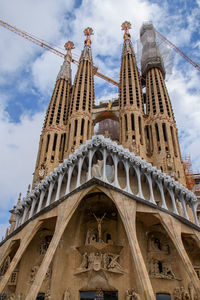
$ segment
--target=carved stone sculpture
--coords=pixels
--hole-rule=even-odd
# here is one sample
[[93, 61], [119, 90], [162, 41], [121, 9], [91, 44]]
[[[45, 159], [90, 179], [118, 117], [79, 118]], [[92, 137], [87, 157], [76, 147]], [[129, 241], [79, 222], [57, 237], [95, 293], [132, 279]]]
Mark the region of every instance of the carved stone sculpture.
[[51, 298], [50, 289], [48, 289], [45, 294], [45, 300], [51, 300]]
[[98, 271], [102, 269], [105, 270], [116, 273], [123, 273], [124, 271], [118, 260], [119, 260], [120, 256], [119, 254], [108, 253], [94, 252], [89, 253], [85, 252], [82, 256], [82, 260], [80, 265], [78, 269], [77, 270], [78, 273], [91, 270], [92, 269], [96, 271]]
[[150, 259], [149, 264], [149, 275], [150, 275], [157, 278], [169, 279], [174, 280], [172, 279], [177, 279], [179, 280], [175, 275], [169, 262], [163, 262], [156, 259]]
[[22, 293], [21, 295], [21, 293], [17, 295], [14, 293], [13, 293], [7, 298], [5, 299], [10, 300], [24, 300], [24, 297]]
[[133, 290], [135, 289], [128, 289], [130, 290], [126, 290], [126, 295], [125, 299], [128, 300], [140, 300], [141, 299], [139, 295]]
[[187, 293], [182, 285], [179, 289], [178, 287], [174, 289], [173, 296], [174, 296], [174, 300], [192, 300], [189, 295], [188, 292]]
[[7, 270], [10, 264], [11, 260], [10, 256], [8, 255], [5, 260], [2, 266], [1, 267], [0, 272], [0, 276], [3, 276]]
[[52, 238], [52, 235], [49, 235], [45, 236], [43, 240], [41, 242], [39, 246], [39, 251], [40, 255], [45, 255], [46, 252], [48, 248]]
[[63, 300], [70, 300], [70, 298], [71, 298], [69, 289], [68, 289], [64, 292], [64, 296]]
[[105, 212], [104, 215], [100, 218], [99, 218], [93, 213], [94, 216], [97, 222], [98, 230], [98, 241], [101, 242], [102, 240], [102, 222], [106, 214]]

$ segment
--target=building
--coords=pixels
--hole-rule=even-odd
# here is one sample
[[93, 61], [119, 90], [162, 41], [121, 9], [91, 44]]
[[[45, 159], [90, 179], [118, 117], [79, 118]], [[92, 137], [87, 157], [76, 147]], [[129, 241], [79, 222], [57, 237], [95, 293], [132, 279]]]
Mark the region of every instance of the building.
[[[11, 212], [10, 225], [5, 238], [0, 245], [0, 299], [24, 299], [28, 300], [41, 299], [63, 300], [76, 299], [116, 299], [167, 300], [200, 299], [200, 229], [198, 221], [198, 201], [195, 195], [185, 187], [185, 176], [180, 151], [175, 120], [165, 82], [165, 69], [155, 38], [155, 32], [152, 24], [143, 24], [140, 34], [143, 47], [141, 65], [143, 75], [139, 74], [129, 31], [131, 23], [123, 22], [124, 38], [121, 60], [119, 91], [119, 99], [107, 104], [103, 103], [96, 107], [94, 103], [94, 72], [91, 44], [92, 28], [87, 28], [84, 32], [86, 38], [73, 85], [71, 78], [71, 50], [74, 46], [72, 42], [65, 43], [67, 54], [58, 76], [49, 105], [41, 135], [32, 188], [22, 200], [19, 196], [18, 202]], [[92, 135], [96, 124], [101, 135]]]

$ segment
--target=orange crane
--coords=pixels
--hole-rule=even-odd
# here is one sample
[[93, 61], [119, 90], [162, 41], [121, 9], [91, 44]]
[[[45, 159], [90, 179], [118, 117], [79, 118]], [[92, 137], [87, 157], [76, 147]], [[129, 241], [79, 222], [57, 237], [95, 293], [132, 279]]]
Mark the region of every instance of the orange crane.
[[155, 31], [160, 38], [165, 42], [175, 51], [184, 58], [191, 64], [199, 71], [200, 71], [200, 66], [190, 58], [182, 51], [178, 48], [171, 42], [165, 37], [154, 28], [155, 30]]
[[[9, 24], [1, 20], [0, 21], [0, 25], [13, 32], [40, 46], [63, 58], [64, 56], [65, 58], [65, 54], [56, 49], [43, 40], [40, 40], [36, 37]], [[200, 66], [190, 58], [172, 43], [160, 33], [155, 29], [156, 32], [159, 37], [165, 42], [180, 55], [184, 58], [191, 64], [199, 71], [200, 71]], [[94, 74], [97, 76], [118, 87], [119, 83], [105, 75], [97, 71], [99, 69], [96, 67], [94, 67]], [[72, 58], [72, 62], [78, 65], [80, 63], [76, 60]]]
[[[34, 36], [13, 26], [1, 20], [0, 21], [0, 25], [26, 39], [42, 47], [63, 58], [65, 57], [65, 54], [63, 53], [51, 46], [46, 42], [42, 40], [40, 40]], [[98, 69], [98, 68], [94, 66], [94, 74], [99, 77], [109, 82], [118, 87], [119, 85], [119, 83], [105, 75], [97, 71]], [[72, 58], [72, 62], [78, 65], [79, 63], [78, 61]]]

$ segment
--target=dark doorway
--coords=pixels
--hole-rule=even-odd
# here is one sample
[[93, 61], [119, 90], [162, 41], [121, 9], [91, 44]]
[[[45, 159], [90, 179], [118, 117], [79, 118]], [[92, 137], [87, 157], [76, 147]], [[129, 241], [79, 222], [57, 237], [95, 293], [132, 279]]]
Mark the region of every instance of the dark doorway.
[[171, 298], [170, 294], [156, 294], [156, 300], [171, 300]]
[[108, 291], [83, 291], [85, 292], [80, 292], [80, 299], [83, 300], [89, 300], [93, 299], [94, 300], [117, 300], [118, 298], [118, 292]]
[[45, 293], [39, 293], [37, 296], [36, 300], [44, 300], [45, 298]]

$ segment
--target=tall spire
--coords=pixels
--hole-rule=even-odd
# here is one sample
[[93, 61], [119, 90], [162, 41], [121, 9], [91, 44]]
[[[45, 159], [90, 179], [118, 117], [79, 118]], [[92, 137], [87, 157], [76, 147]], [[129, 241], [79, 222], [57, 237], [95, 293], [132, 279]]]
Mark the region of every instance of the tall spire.
[[71, 67], [72, 55], [71, 50], [75, 48], [74, 45], [74, 43], [70, 41], [69, 41], [65, 44], [65, 48], [67, 51], [67, 55], [66, 53], [65, 58], [63, 64], [60, 69], [60, 72], [58, 73], [57, 80], [61, 78], [66, 80], [70, 80], [71, 83]]
[[86, 38], [84, 42], [84, 48], [82, 52], [82, 54], [80, 58], [80, 60], [85, 59], [90, 59], [88, 60], [92, 61], [92, 57], [91, 46], [92, 42], [91, 39], [91, 35], [93, 35], [93, 29], [89, 27], [87, 27], [84, 31], [84, 36], [85, 34]]
[[119, 90], [120, 119], [120, 142], [126, 147], [133, 151], [138, 155], [144, 156], [143, 151], [144, 146], [143, 145], [144, 141], [143, 140], [143, 98], [141, 86], [141, 82], [137, 66], [134, 52], [129, 31], [131, 27], [131, 22], [125, 21], [121, 26], [124, 31], [124, 40], [121, 59], [120, 79]]
[[35, 172], [34, 173], [34, 184], [40, 181], [52, 171], [65, 158], [66, 152], [67, 128], [68, 114], [70, 102], [71, 90], [71, 65], [72, 57], [71, 50], [74, 49], [74, 45], [72, 41], [68, 41], [65, 45], [67, 52], [65, 56], [63, 64], [58, 74], [55, 86], [47, 111], [43, 128], [40, 140]]
[[156, 42], [156, 35], [152, 23], [144, 23], [140, 31], [140, 37], [143, 47], [142, 51], [141, 66], [143, 77], [145, 78], [146, 88], [146, 113], [147, 115], [145, 123], [145, 134], [147, 159], [163, 171], [178, 179], [181, 183], [185, 184], [185, 181], [178, 138], [176, 125], [169, 96], [167, 90], [164, 79], [165, 74], [165, 70], [161, 54], [160, 53], [159, 48]]
[[67, 144], [68, 152], [69, 153], [79, 146], [92, 136], [92, 124], [91, 120], [92, 116], [92, 110], [94, 103], [94, 77], [92, 56], [91, 47], [91, 36], [93, 33], [93, 29], [89, 27], [84, 30], [84, 34], [86, 38], [84, 42], [84, 48], [81, 55], [79, 64], [78, 69], [76, 74], [72, 91], [72, 94], [70, 106], [69, 123], [68, 128], [69, 136]]
[[122, 55], [128, 54], [127, 53], [135, 55], [134, 54], [134, 52], [133, 47], [131, 41], [131, 36], [129, 32], [129, 29], [131, 29], [131, 23], [127, 21], [125, 21], [121, 26], [122, 30], [124, 30], [124, 34], [123, 39], [124, 37], [124, 43], [122, 53]]

